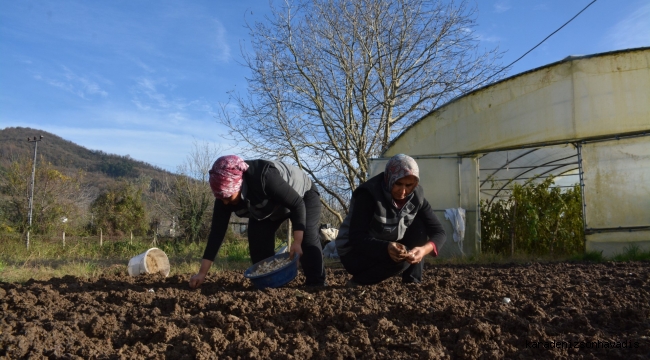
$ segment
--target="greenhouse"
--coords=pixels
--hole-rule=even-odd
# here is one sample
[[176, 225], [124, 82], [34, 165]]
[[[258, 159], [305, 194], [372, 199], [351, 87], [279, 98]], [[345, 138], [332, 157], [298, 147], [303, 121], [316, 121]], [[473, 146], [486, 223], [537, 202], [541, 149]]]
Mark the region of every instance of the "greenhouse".
[[[457, 98], [427, 114], [398, 136], [380, 158], [371, 161], [372, 175], [381, 172], [387, 159], [398, 153], [408, 154], [417, 159], [426, 196], [445, 226], [449, 238], [441, 256], [479, 253], [481, 249], [480, 202], [489, 203], [508, 196], [513, 185], [540, 182], [552, 175], [556, 187], [579, 187], [581, 196], [585, 251], [601, 251], [604, 256], [612, 256], [631, 246], [646, 250], [650, 249], [650, 48], [640, 48], [583, 56], [571, 56], [561, 61], [510, 77]], [[455, 216], [464, 218], [464, 227], [451, 226]]]

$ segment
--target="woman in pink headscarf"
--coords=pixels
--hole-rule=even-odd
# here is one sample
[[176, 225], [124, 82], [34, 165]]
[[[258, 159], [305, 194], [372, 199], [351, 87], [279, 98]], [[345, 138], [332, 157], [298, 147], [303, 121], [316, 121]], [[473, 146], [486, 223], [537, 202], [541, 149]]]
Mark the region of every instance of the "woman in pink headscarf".
[[319, 235], [319, 225], [321, 213], [320, 197], [315, 185], [303, 171], [297, 167], [278, 161], [256, 160], [244, 160], [234, 154], [218, 158], [209, 172], [210, 176], [209, 181], [215, 200], [211, 229], [199, 272], [190, 279], [190, 287], [195, 288], [203, 283], [224, 239], [232, 212], [241, 217], [249, 217], [248, 237], [251, 260], [254, 264], [275, 254], [275, 232], [286, 219], [291, 219], [293, 230], [293, 241], [289, 250], [292, 259], [298, 253], [306, 279], [305, 286], [325, 286], [325, 272]]
[[419, 183], [419, 168], [414, 159], [404, 154], [394, 155], [388, 162], [384, 172], [372, 178], [360, 186], [353, 192], [348, 214], [341, 226], [336, 241], [337, 251], [345, 268], [353, 277], [347, 284], [351, 286], [375, 284], [400, 273], [404, 283], [418, 283], [422, 280], [423, 258], [429, 254], [436, 256], [446, 239], [444, 230], [428, 202], [424, 197], [423, 190]]

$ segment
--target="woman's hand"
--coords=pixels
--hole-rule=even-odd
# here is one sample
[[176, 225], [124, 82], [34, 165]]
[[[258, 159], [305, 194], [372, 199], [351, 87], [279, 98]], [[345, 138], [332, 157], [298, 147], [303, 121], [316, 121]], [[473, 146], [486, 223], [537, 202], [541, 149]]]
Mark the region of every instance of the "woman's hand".
[[300, 256], [304, 255], [303, 254], [301, 246], [302, 245], [295, 242], [292, 242], [292, 243], [289, 250], [291, 260], [292, 259], [293, 259], [295, 255], [296, 254], [298, 254]]
[[290, 259], [294, 258], [295, 254], [298, 254], [300, 256], [304, 255], [303, 254], [302, 248], [301, 246], [303, 238], [304, 232], [299, 230], [293, 232], [293, 240], [290, 246], [289, 251], [290, 255]]
[[410, 250], [410, 256], [406, 258], [406, 261], [411, 264], [416, 264], [422, 261], [422, 260], [426, 254], [424, 249], [421, 247], [416, 247]]
[[209, 260], [203, 259], [202, 260], [201, 265], [198, 273], [190, 278], [189, 284], [190, 288], [195, 289], [201, 285], [205, 280], [207, 274], [213, 262]]
[[388, 253], [392, 260], [396, 262], [400, 262], [406, 260], [409, 256], [410, 255], [406, 248], [403, 244], [395, 242], [390, 242], [388, 246]]
[[403, 244], [395, 242], [390, 242], [388, 247], [388, 251], [389, 255], [393, 261], [398, 262], [405, 261], [411, 264], [416, 264], [422, 261], [424, 257], [428, 254], [433, 250], [433, 246], [429, 243], [423, 246], [414, 248], [409, 251], [407, 249]]
[[197, 273], [197, 274], [191, 277], [189, 283], [190, 288], [195, 289], [201, 285], [205, 280], [206, 275], [205, 274]]
[[410, 255], [406, 260], [408, 263], [412, 264], [416, 264], [422, 261], [424, 257], [432, 251], [433, 251], [433, 246], [430, 242], [425, 245], [420, 247], [416, 247], [412, 249], [411, 248]]

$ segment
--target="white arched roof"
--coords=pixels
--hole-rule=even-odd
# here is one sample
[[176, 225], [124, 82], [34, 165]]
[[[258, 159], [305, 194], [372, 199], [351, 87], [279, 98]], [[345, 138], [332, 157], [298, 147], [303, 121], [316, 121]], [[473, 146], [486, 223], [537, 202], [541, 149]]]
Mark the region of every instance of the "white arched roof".
[[508, 78], [455, 99], [428, 114], [408, 128], [393, 141], [382, 156], [389, 157], [398, 153], [409, 153], [413, 155], [434, 155], [477, 153], [500, 149], [517, 148], [523, 145], [560, 143], [611, 135], [646, 131], [650, 129], [650, 48], [641, 48], [577, 57], [573, 57]]

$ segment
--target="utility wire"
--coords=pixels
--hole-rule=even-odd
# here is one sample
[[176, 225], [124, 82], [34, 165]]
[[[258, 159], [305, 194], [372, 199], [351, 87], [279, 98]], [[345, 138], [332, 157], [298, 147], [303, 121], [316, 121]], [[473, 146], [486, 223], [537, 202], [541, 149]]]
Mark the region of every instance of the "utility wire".
[[548, 39], [572, 21], [577, 17], [589, 7], [598, 0], [594, 0], [587, 5], [579, 12], [565, 23], [545, 38], [536, 45], [521, 56], [505, 67], [495, 73], [477, 85], [477, 87], [483, 83], [489, 80], [500, 73], [509, 68], [528, 54], [538, 47]]

